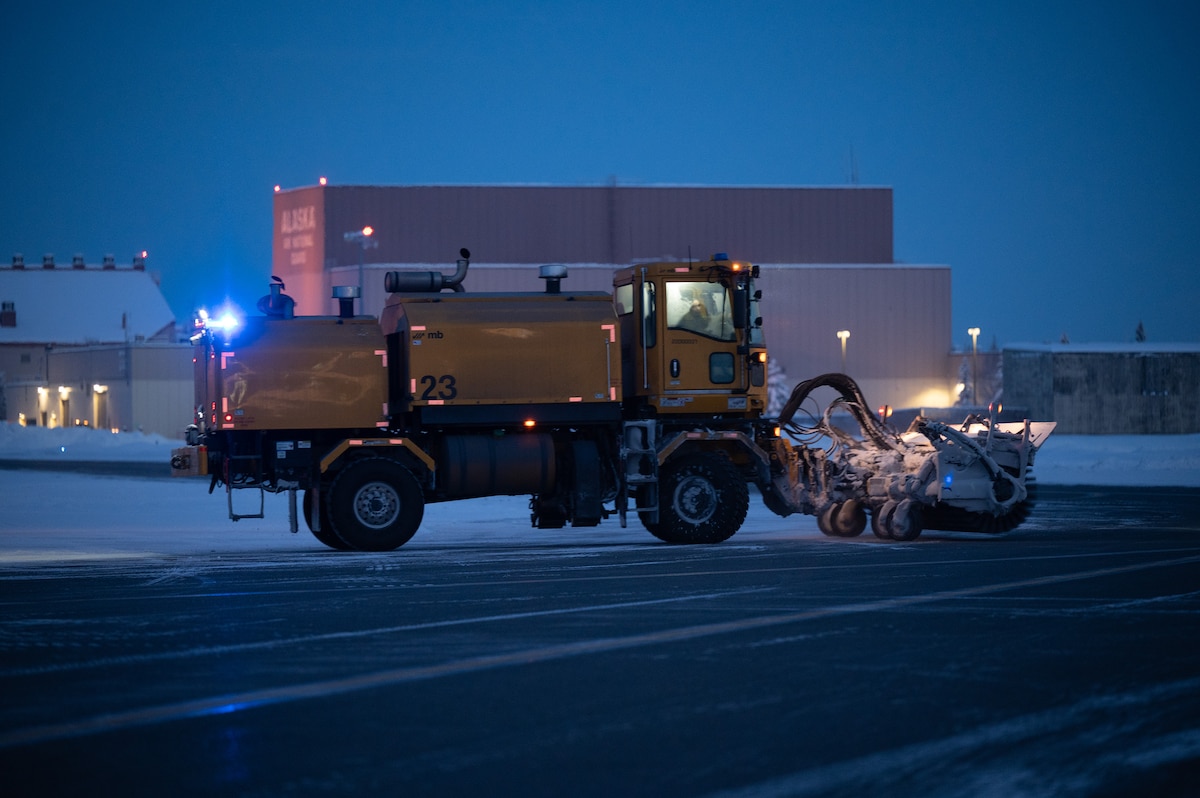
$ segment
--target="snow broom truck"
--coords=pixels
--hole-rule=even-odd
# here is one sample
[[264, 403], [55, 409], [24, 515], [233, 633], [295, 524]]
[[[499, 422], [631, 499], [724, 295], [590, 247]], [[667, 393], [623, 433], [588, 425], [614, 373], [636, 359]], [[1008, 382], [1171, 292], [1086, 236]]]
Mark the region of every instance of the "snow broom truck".
[[[465, 248], [454, 272], [387, 272], [387, 299], [379, 319], [354, 313], [359, 287], [334, 287], [338, 316], [298, 317], [278, 278], [258, 305], [263, 314], [234, 325], [198, 318], [194, 335], [196, 400], [186, 446], [172, 451], [173, 474], [208, 476], [211, 490], [224, 487], [231, 519], [262, 518], [265, 493], [288, 493], [291, 531], [297, 531], [300, 515], [317, 540], [337, 550], [393, 551], [414, 536], [429, 503], [497, 495], [528, 495], [533, 527], [592, 527], [615, 515], [624, 527], [631, 512], [653, 536], [669, 543], [717, 543], [735, 535], [747, 515], [751, 483], [775, 514], [813, 514], [824, 534], [850, 537], [870, 527], [880, 539], [913, 540], [924, 528], [1002, 532], [1022, 522], [1032, 503], [1030, 471], [1038, 447], [1054, 425], [972, 418], [957, 427], [919, 418], [901, 435], [875, 418], [852, 378], [830, 373], [799, 384], [779, 414], [767, 415], [767, 353], [759, 311], [758, 268], [717, 253], [708, 261], [638, 264], [615, 272], [612, 292], [563, 292], [564, 266], [543, 266], [544, 293], [470, 293], [462, 289], [470, 258]], [[820, 393], [834, 396], [822, 413], [807, 407]]]

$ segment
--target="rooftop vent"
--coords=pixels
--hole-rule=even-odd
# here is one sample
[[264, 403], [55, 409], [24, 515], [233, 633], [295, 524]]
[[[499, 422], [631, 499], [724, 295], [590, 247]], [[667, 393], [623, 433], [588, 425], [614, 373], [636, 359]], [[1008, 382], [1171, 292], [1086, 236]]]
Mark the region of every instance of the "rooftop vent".
[[14, 253], [12, 260], [12, 269], [23, 270], [25, 266], [23, 255], [20, 253]]
[[76, 254], [72, 260], [72, 268], [76, 270], [81, 270], [85, 268], [84, 256], [81, 254]]
[[115, 256], [111, 254], [106, 254], [103, 257], [102, 269], [106, 270], [115, 270]]
[[43, 269], [55, 269], [55, 264], [54, 256], [52, 253], [48, 253], [43, 256]]
[[354, 300], [360, 298], [361, 294], [361, 289], [357, 286], [335, 286], [332, 290], [332, 298], [337, 299], [339, 303], [339, 318], [353, 318], [354, 314]]
[[560, 288], [561, 280], [566, 278], [568, 273], [567, 267], [563, 264], [550, 264], [540, 266], [539, 271], [539, 278], [546, 281], [546, 294], [560, 294]]

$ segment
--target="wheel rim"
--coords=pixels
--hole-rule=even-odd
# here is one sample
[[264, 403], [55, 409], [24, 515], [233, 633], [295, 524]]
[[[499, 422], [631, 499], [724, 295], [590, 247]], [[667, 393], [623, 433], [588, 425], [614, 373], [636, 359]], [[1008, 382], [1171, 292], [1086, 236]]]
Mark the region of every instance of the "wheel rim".
[[400, 514], [401, 504], [400, 498], [395, 489], [383, 482], [371, 482], [359, 489], [354, 498], [354, 510], [356, 518], [361, 525], [374, 529], [383, 529], [394, 523]]
[[681, 480], [674, 493], [673, 506], [676, 515], [690, 524], [695, 525], [703, 524], [711, 518], [716, 511], [718, 502], [718, 495], [716, 489], [708, 480], [692, 475]]

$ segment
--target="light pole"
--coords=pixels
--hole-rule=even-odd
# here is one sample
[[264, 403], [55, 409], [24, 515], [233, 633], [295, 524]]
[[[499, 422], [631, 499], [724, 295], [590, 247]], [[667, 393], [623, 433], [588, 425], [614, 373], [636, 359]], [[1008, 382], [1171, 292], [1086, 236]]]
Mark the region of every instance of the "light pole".
[[972, 339], [972, 399], [976, 406], [979, 406], [978, 387], [977, 339], [980, 333], [980, 327], [970, 327], [968, 333]]
[[365, 255], [365, 251], [369, 248], [373, 248], [377, 247], [377, 241], [372, 238], [375, 231], [373, 227], [368, 225], [359, 230], [344, 233], [344, 241], [361, 244], [358, 277], [359, 296], [363, 297], [363, 274]]
[[850, 336], [850, 330], [838, 330], [836, 336], [841, 340], [841, 358], [842, 372], [846, 373], [846, 362], [847, 340]]

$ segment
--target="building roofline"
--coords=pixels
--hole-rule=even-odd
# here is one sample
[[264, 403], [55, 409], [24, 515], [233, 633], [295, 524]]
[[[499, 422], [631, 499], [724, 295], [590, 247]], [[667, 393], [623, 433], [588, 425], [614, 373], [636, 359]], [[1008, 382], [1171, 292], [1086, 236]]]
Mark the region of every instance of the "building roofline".
[[1046, 344], [1020, 343], [1005, 345], [1002, 351], [1025, 352], [1038, 352], [1058, 354], [1148, 354], [1173, 353], [1200, 353], [1200, 342], [1168, 342], [1158, 343], [1142, 342], [1138, 343], [1116, 342], [1104, 343], [1091, 343]]
[[721, 185], [677, 183], [646, 184], [628, 183], [576, 183], [572, 184], [527, 182], [529, 183], [429, 183], [407, 184], [316, 184], [279, 189], [278, 194], [316, 189], [332, 190], [373, 188], [378, 189], [416, 189], [439, 188], [501, 189], [524, 188], [578, 190], [583, 189], [645, 189], [650, 190], [673, 189], [706, 190], [782, 190], [786, 191], [803, 190], [894, 190], [892, 185], [777, 185], [755, 184]]

